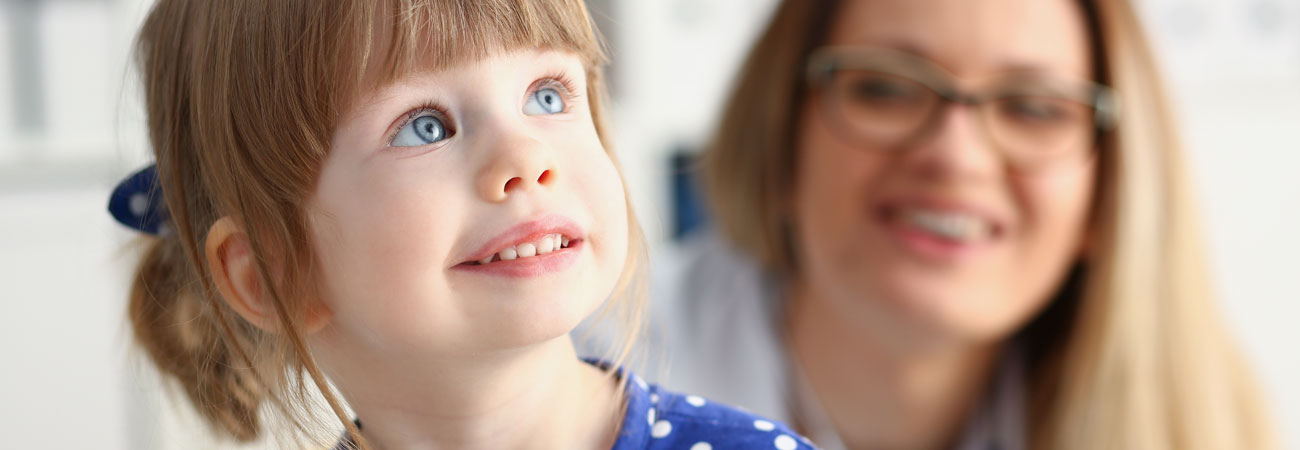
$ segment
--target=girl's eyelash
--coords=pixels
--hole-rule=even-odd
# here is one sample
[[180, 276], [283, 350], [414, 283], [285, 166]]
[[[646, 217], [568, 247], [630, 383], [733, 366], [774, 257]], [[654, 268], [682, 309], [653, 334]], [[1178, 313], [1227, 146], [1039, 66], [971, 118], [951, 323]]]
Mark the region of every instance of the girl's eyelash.
[[[390, 147], [397, 135], [402, 129], [416, 119], [430, 113], [442, 121], [447, 130], [448, 136], [453, 135], [455, 129], [450, 122], [449, 115], [436, 102], [428, 101], [403, 114], [387, 134], [386, 141]], [[539, 78], [529, 90], [529, 95], [546, 87], [558, 86], [567, 101], [572, 101], [580, 96], [572, 79], [565, 72], [557, 71]]]
[[550, 85], [558, 85], [561, 89], [566, 101], [572, 101], [580, 96], [577, 90], [576, 84], [564, 71], [556, 71], [542, 77], [534, 85], [529, 91], [529, 95]]
[[448, 114], [439, 106], [433, 102], [426, 102], [402, 115], [386, 136], [386, 141], [390, 147], [393, 141], [401, 130], [416, 119], [430, 113], [438, 118], [443, 123], [446, 128], [448, 137], [453, 135], [455, 128], [451, 125]]

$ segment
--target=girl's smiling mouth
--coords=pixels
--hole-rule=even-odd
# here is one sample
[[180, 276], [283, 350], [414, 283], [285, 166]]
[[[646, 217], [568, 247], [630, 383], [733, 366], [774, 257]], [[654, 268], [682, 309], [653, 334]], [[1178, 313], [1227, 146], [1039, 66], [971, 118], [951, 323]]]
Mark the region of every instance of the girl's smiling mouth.
[[477, 261], [465, 263], [468, 264], [487, 265], [494, 262], [501, 262], [550, 254], [551, 252], [569, 248], [576, 240], [558, 233], [543, 236], [535, 242], [528, 242], [508, 247]]
[[512, 277], [533, 277], [561, 271], [572, 264], [585, 246], [585, 235], [578, 226], [566, 218], [554, 215], [548, 215], [516, 225], [492, 239], [466, 260], [452, 267], [456, 270]]

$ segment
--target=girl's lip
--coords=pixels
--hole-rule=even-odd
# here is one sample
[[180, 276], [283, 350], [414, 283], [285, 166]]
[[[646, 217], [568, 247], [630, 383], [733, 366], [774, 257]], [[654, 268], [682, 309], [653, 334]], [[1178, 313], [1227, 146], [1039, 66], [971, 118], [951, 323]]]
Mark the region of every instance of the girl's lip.
[[483, 265], [473, 261], [462, 263], [451, 268], [454, 270], [489, 275], [517, 278], [529, 278], [559, 272], [573, 265], [585, 247], [587, 241], [580, 239], [570, 241], [569, 247], [552, 251], [546, 254], [529, 257], [524, 257], [506, 261], [495, 261], [489, 264]]
[[[456, 267], [474, 263], [494, 255], [503, 249], [540, 240], [543, 236], [558, 234], [570, 239], [570, 248], [574, 247], [573, 242], [583, 242], [586, 236], [584, 231], [573, 221], [563, 216], [552, 214], [548, 214], [517, 224], [491, 238], [476, 251], [460, 263]], [[507, 263], [511, 261], [500, 261], [487, 266], [501, 263]], [[538, 255], [530, 258], [538, 258], [547, 255]]]

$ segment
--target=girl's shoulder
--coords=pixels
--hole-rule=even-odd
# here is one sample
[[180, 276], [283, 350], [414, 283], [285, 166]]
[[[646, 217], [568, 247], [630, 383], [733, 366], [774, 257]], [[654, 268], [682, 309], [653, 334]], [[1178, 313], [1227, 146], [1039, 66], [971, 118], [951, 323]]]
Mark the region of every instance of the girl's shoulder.
[[713, 402], [700, 396], [677, 393], [647, 383], [636, 375], [632, 375], [626, 389], [627, 411], [614, 450], [669, 449], [678, 450], [769, 449], [790, 450], [816, 448], [811, 442], [794, 432], [784, 424], [763, 418], [735, 407]]

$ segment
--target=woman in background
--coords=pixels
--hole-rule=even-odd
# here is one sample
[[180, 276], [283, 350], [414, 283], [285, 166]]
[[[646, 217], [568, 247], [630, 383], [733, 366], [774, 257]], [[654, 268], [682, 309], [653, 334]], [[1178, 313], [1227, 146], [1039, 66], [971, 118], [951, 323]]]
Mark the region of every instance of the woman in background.
[[1121, 0], [918, 0], [783, 1], [745, 64], [704, 164], [707, 184], [721, 237], [705, 237], [666, 313], [670, 384], [788, 421], [824, 449], [891, 449], [1188, 449], [1271, 448], [1268, 418], [1246, 364], [1214, 306], [1182, 152], [1155, 64], [1131, 5]]

